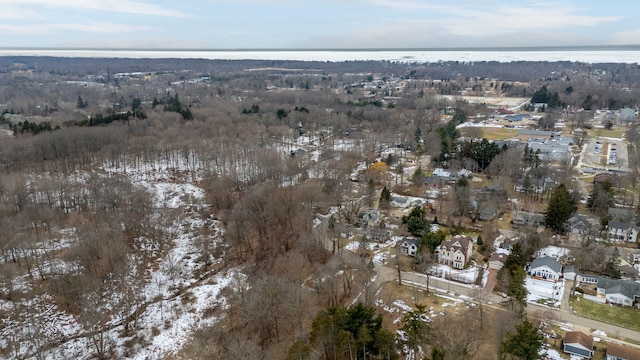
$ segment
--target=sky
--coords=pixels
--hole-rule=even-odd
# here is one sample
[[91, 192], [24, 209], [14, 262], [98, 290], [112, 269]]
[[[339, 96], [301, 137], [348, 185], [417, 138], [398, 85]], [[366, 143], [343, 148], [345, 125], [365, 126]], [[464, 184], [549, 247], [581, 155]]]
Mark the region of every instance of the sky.
[[608, 45], [640, 45], [640, 24], [637, 20], [640, 4], [637, 0], [604, 1], [584, 0], [532, 1], [524, 0], [211, 0], [0, 0], [0, 47], [72, 48], [181, 49], [347, 49], [426, 48], [603, 46]]

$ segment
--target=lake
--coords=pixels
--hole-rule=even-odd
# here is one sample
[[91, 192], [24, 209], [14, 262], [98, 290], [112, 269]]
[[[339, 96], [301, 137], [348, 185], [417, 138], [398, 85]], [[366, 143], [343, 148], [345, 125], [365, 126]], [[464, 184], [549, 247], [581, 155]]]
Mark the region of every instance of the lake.
[[640, 62], [640, 47], [611, 47], [605, 48], [595, 47], [593, 48], [533, 48], [511, 49], [469, 49], [449, 50], [445, 49], [429, 50], [286, 50], [173, 50], [65, 49], [0, 49], [0, 56], [44, 56], [67, 57], [104, 58], [150, 58], [154, 59], [165, 58], [227, 60], [286, 60], [339, 62], [344, 61], [363, 61], [367, 60], [403, 62], [409, 63], [413, 62], [424, 63], [446, 61], [474, 62], [483, 61], [511, 62], [516, 61], [566, 61], [590, 63], [628, 63], [632, 64]]

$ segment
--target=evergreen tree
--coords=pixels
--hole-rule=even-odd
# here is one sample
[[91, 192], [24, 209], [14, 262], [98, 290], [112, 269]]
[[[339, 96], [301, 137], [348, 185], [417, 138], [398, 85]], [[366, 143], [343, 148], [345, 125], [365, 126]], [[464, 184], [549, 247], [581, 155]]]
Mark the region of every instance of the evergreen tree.
[[416, 304], [416, 310], [407, 311], [402, 318], [402, 326], [401, 330], [403, 331], [405, 336], [404, 343], [407, 347], [417, 352], [420, 346], [424, 345], [429, 337], [429, 329], [428, 324], [425, 320], [426, 312], [426, 305]]
[[325, 354], [325, 358], [338, 359], [347, 358], [346, 354], [357, 351], [374, 357], [382, 353], [395, 359], [390, 349], [392, 336], [382, 323], [382, 317], [376, 314], [376, 308], [358, 303], [347, 308], [341, 306], [328, 308], [320, 313], [314, 320], [312, 324], [311, 339], [312, 344], [320, 345]]
[[409, 232], [416, 236], [422, 236], [429, 232], [430, 225], [428, 220], [425, 217], [425, 213], [424, 209], [420, 206], [415, 206], [412, 210], [408, 215], [402, 217], [402, 222], [406, 225]]
[[380, 207], [385, 208], [385, 209], [388, 208], [391, 201], [391, 193], [385, 185], [381, 192], [380, 201]]
[[420, 185], [424, 178], [424, 174], [420, 166], [418, 166], [411, 178], [411, 180], [414, 184], [415, 185]]
[[564, 231], [564, 225], [573, 212], [577, 210], [577, 207], [573, 199], [566, 188], [565, 184], [560, 184], [554, 191], [551, 196], [545, 218], [546, 226], [559, 233]]
[[537, 328], [527, 320], [526, 320], [516, 327], [516, 332], [511, 334], [507, 334], [506, 338], [502, 345], [502, 352], [513, 356], [518, 359], [525, 360], [535, 360], [539, 358], [539, 354], [538, 353], [543, 343], [543, 339], [542, 335], [538, 334]]

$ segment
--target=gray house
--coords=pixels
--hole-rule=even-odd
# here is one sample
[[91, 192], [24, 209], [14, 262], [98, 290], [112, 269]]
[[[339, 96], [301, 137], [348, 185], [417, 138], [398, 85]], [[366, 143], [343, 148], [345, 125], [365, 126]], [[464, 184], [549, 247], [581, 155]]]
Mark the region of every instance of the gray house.
[[545, 218], [543, 214], [528, 212], [521, 211], [517, 211], [514, 216], [513, 220], [513, 224], [519, 226], [528, 226], [532, 227], [545, 226]]
[[369, 231], [368, 238], [372, 241], [383, 243], [387, 241], [391, 238], [391, 234], [388, 230], [375, 227], [369, 229]]
[[558, 280], [562, 274], [562, 265], [552, 258], [547, 256], [535, 259], [530, 265], [529, 274], [532, 276], [539, 277], [544, 279], [553, 280]]
[[401, 254], [414, 257], [417, 253], [419, 245], [419, 240], [415, 238], [405, 237], [404, 236], [397, 244], [397, 245], [400, 250]]
[[640, 284], [632, 281], [624, 280], [620, 280], [603, 277], [599, 277], [596, 288], [598, 295], [605, 297], [607, 303], [620, 305], [623, 306], [631, 306], [640, 299]]
[[593, 338], [590, 336], [578, 331], [566, 332], [565, 338], [563, 342], [563, 351], [566, 353], [589, 359], [592, 357], [594, 352], [593, 347]]
[[568, 220], [565, 224], [566, 231], [576, 234], [587, 234], [592, 230], [592, 225], [585, 216], [577, 213], [574, 213]]
[[635, 214], [633, 209], [618, 208], [610, 207], [608, 209], [608, 215], [610, 219], [610, 220], [614, 220], [624, 222], [629, 222], [634, 220]]

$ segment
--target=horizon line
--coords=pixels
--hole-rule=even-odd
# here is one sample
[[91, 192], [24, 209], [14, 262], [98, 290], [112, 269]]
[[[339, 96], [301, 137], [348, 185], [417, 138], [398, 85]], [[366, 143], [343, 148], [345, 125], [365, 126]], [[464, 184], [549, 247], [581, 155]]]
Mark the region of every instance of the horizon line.
[[6, 47], [0, 46], [0, 51], [14, 50], [17, 51], [35, 51], [39, 50], [46, 51], [129, 51], [143, 51], [194, 52], [198, 51], [217, 52], [249, 52], [253, 51], [260, 52], [312, 52], [331, 51], [350, 52], [405, 51], [577, 51], [632, 50], [640, 51], [640, 44], [630, 45], [581, 45], [559, 46], [491, 46], [465, 47], [408, 47], [398, 48], [390, 47], [386, 48], [382, 47], [378, 48], [150, 48], [120, 47]]

